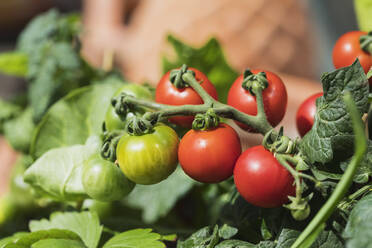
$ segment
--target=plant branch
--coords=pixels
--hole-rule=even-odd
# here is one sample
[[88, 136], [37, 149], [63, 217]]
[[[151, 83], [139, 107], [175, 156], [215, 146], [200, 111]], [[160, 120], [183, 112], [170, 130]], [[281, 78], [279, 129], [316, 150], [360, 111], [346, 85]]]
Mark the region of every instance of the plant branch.
[[203, 99], [204, 103], [211, 104], [215, 102], [216, 102], [203, 88], [200, 84], [195, 78], [192, 73], [187, 72], [182, 75], [182, 79], [199, 94], [199, 96]]

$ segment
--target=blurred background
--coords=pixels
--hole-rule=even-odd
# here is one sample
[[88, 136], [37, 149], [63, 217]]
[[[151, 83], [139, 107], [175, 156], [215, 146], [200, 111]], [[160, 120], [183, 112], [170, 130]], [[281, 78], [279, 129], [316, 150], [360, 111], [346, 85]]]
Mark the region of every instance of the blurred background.
[[[334, 42], [344, 32], [357, 29], [352, 0], [314, 0], [310, 1], [300, 0], [266, 0], [248, 1], [242, 0], [230, 1], [226, 0], [186, 1], [156, 0], [147, 1], [139, 0], [114, 0], [110, 1], [92, 0], [79, 1], [75, 0], [13, 0], [0, 2], [0, 51], [10, 50], [14, 48], [18, 35], [32, 17], [51, 8], [56, 8], [62, 12], [82, 11], [86, 28], [84, 40], [84, 55], [91, 63], [100, 66], [104, 49], [115, 50], [119, 66], [123, 69], [127, 78], [134, 81], [149, 81], [155, 84], [160, 75], [160, 56], [167, 51], [165, 35], [171, 33], [192, 46], [200, 46], [206, 42], [213, 35], [221, 42], [228, 61], [235, 69], [241, 71], [246, 67], [260, 67], [318, 81], [321, 73], [332, 69], [331, 53]], [[8, 98], [17, 91], [26, 89], [22, 80], [0, 75], [0, 97]]]
[[[0, 1], [0, 52], [11, 50], [15, 48], [18, 36], [33, 17], [52, 8], [56, 8], [62, 13], [81, 12], [84, 26], [84, 31], [81, 38], [83, 57], [91, 64], [97, 67], [102, 67], [105, 55], [113, 55], [115, 64], [123, 72], [125, 79], [138, 83], [147, 82], [155, 86], [162, 73], [162, 56], [166, 55], [172, 57], [172, 50], [166, 38], [170, 33], [188, 45], [201, 47], [212, 37], [217, 38], [223, 49], [227, 61], [236, 72], [241, 72], [246, 68], [264, 68], [278, 73], [286, 84], [289, 96], [287, 113], [283, 123], [289, 136], [297, 136], [294, 120], [295, 113], [299, 104], [308, 96], [321, 90], [319, 79], [321, 73], [333, 69], [331, 58], [333, 44], [340, 35], [348, 31], [357, 29], [356, 20], [353, 7], [353, 1], [349, 0], [258, 0], [254, 1], [240, 0], [186, 0], [182, 1], [166, 0], [86, 0], [82, 1], [72, 0], [14, 0], [10, 1]], [[25, 80], [0, 74], [0, 98], [9, 99], [18, 93], [26, 91], [27, 87]], [[6, 165], [12, 164], [16, 156], [0, 136], [0, 194], [4, 189], [1, 185], [9, 175], [4, 172]], [[246, 144], [257, 142], [257, 136], [244, 135]]]

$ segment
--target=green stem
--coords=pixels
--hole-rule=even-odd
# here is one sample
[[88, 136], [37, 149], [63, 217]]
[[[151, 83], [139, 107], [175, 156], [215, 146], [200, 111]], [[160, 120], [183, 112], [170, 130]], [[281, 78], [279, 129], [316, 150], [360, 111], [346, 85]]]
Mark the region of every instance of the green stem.
[[215, 102], [216, 102], [203, 88], [200, 84], [195, 78], [193, 74], [188, 72], [189, 73], [185, 73], [182, 75], [182, 79], [190, 85], [199, 95], [202, 99], [203, 99], [204, 103], [207, 103], [211, 104]]
[[288, 155], [276, 154], [276, 158], [280, 164], [286, 168], [291, 174], [295, 180], [296, 192], [296, 200], [298, 203], [301, 199], [302, 192], [301, 183], [300, 179], [299, 174], [287, 161], [286, 156]]
[[347, 197], [346, 198], [346, 199], [339, 203], [338, 206], [340, 208], [346, 204], [347, 204], [352, 201], [369, 191], [372, 191], [372, 185], [366, 185]]
[[359, 113], [351, 96], [348, 92], [344, 97], [345, 103], [349, 110], [353, 124], [353, 127], [355, 135], [355, 152], [350, 163], [347, 168], [341, 179], [337, 185], [334, 191], [328, 200], [323, 206], [305, 229], [300, 235], [295, 242], [290, 248], [306, 248], [311, 246], [316, 239], [318, 235], [324, 227], [325, 223], [332, 214], [337, 207], [339, 203], [346, 193], [352, 183], [352, 180], [357, 170], [358, 166], [362, 160], [365, 153], [367, 149], [367, 141], [364, 132], [364, 128]]

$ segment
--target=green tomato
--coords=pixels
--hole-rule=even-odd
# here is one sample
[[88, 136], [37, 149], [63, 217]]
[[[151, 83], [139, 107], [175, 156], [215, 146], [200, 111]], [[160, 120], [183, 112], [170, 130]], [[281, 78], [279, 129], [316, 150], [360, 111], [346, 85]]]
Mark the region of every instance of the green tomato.
[[[129, 95], [139, 98], [147, 99], [148, 100], [152, 100], [153, 96], [149, 89], [143, 86], [136, 84], [124, 84], [113, 96], [113, 97], [117, 97], [118, 96], [123, 92]], [[112, 105], [110, 105], [106, 113], [105, 118], [105, 123], [107, 131], [111, 131], [125, 128], [125, 121], [122, 121], [118, 115], [116, 114], [115, 110]], [[140, 115], [144, 114], [146, 110], [142, 109], [138, 109], [135, 113], [128, 113], [128, 114], [125, 119], [127, 119], [130, 117], [134, 115]]]
[[119, 200], [130, 193], [134, 189], [135, 184], [129, 180], [115, 164], [102, 158], [101, 158], [99, 154], [92, 155], [92, 157], [85, 161], [82, 176], [82, 182], [85, 190], [88, 195], [92, 198], [96, 200], [103, 201], [112, 201]]
[[117, 148], [117, 160], [121, 169], [127, 177], [135, 183], [148, 185], [157, 183], [167, 178], [176, 168], [178, 160], [177, 159], [177, 154], [179, 139], [176, 132], [171, 128], [162, 124], [156, 124], [152, 133], [136, 136], [132, 136], [126, 134], [120, 138]]

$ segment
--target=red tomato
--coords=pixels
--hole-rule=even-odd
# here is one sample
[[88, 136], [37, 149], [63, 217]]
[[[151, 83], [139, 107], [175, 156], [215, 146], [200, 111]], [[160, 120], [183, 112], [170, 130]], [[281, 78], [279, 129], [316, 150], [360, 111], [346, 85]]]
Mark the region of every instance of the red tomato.
[[191, 130], [187, 132], [180, 142], [178, 152], [178, 158], [181, 165], [186, 174], [197, 181], [207, 183], [218, 183], [232, 176], [235, 163], [241, 153], [241, 146], [239, 138], [235, 130], [226, 124], [221, 124], [216, 128], [205, 131], [199, 131]]
[[292, 196], [295, 195], [295, 189], [294, 180], [290, 173], [278, 162], [271, 152], [267, 150], [261, 145], [252, 147], [243, 152], [237, 161], [234, 170], [234, 179], [237, 189], [244, 199], [256, 206], [268, 208], [281, 206], [288, 201], [288, 196]]
[[[262, 91], [265, 112], [267, 116], [268, 120], [271, 125], [275, 127], [283, 118], [286, 111], [287, 101], [287, 92], [285, 86], [280, 78], [275, 74], [269, 71], [263, 71], [267, 74], [267, 79], [269, 83], [267, 88]], [[247, 114], [252, 115], [257, 115], [257, 108], [256, 97], [242, 87], [243, 75], [240, 75], [235, 81], [229, 90], [227, 102], [229, 105]], [[254, 132], [254, 130], [246, 125], [238, 122], [236, 122], [240, 127], [244, 129], [249, 131]], [[263, 70], [252, 70], [252, 73], [256, 74]]]
[[[349, 66], [358, 58], [360, 63], [363, 68], [366, 74], [372, 66], [372, 55], [368, 53], [361, 49], [359, 40], [360, 36], [368, 34], [366, 32], [358, 31], [352, 31], [347, 33], [346, 33], [339, 38], [336, 43], [333, 49], [333, 63], [336, 69], [343, 67]], [[370, 78], [369, 81], [370, 86], [372, 86], [372, 78]]]
[[298, 131], [302, 138], [308, 131], [310, 131], [313, 125], [316, 112], [316, 99], [323, 95], [323, 93], [316, 93], [308, 98], [302, 103], [298, 109], [296, 116], [296, 123]]
[[[155, 98], [156, 102], [165, 104], [174, 105], [184, 105], [189, 104], [194, 105], [203, 104], [202, 98], [190, 87], [186, 87], [181, 89], [176, 88], [171, 82], [169, 78], [170, 74], [170, 70], [161, 78], [157, 86]], [[194, 71], [196, 80], [201, 83], [201, 85], [207, 93], [217, 100], [217, 92], [214, 86], [204, 74], [198, 70], [194, 68], [189, 67], [188, 69]], [[185, 127], [190, 127], [195, 117], [191, 116], [177, 116], [169, 119], [172, 122], [178, 125]]]

